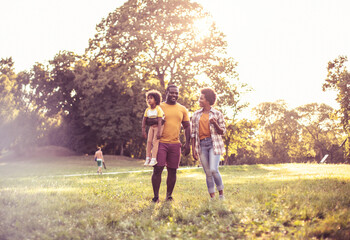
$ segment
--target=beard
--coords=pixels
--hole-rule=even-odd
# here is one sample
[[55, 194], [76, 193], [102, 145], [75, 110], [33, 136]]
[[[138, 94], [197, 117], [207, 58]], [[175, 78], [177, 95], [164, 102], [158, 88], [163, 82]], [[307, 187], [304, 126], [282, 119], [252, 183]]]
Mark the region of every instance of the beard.
[[167, 102], [173, 104], [175, 104], [177, 101], [178, 97], [170, 96], [167, 97]]

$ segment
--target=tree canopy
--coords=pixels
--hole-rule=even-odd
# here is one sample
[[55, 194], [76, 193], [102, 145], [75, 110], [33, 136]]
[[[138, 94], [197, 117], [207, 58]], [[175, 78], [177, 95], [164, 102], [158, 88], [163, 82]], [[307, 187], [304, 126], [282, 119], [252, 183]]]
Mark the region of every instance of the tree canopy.
[[340, 116], [342, 126], [347, 135], [346, 149], [347, 155], [347, 159], [350, 160], [350, 74], [347, 70], [345, 63], [347, 62], [347, 56], [339, 56], [339, 57], [329, 62], [327, 67], [328, 73], [327, 77], [323, 86], [323, 91], [331, 89], [337, 91], [337, 96], [336, 100], [340, 106], [338, 113]]
[[[188, 107], [193, 106], [192, 93], [205, 84], [214, 86], [221, 98], [221, 103], [228, 106], [235, 105], [235, 100], [239, 94], [237, 81], [236, 62], [226, 54], [227, 43], [223, 34], [216, 26], [210, 15], [197, 3], [186, 0], [147, 0], [143, 1], [131, 0], [110, 14], [97, 25], [97, 33], [90, 43], [87, 55], [91, 60], [97, 62], [101, 69], [111, 71], [118, 77], [118, 82], [125, 82], [127, 88], [135, 83], [141, 85], [144, 89], [156, 87], [163, 91], [167, 84], [174, 84], [180, 87], [181, 102]], [[203, 79], [207, 81], [203, 84]]]

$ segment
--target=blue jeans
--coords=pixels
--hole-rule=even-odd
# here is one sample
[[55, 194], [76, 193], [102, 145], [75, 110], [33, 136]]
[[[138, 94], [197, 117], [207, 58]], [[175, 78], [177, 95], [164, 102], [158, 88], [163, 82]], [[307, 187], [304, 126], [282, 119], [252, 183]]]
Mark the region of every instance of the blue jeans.
[[217, 189], [219, 191], [220, 191], [224, 188], [221, 175], [220, 174], [218, 169], [221, 155], [215, 155], [214, 152], [212, 140], [211, 138], [206, 138], [202, 140], [200, 140], [200, 160], [202, 164], [204, 172], [205, 172], [206, 176], [206, 181], [209, 194], [214, 193], [215, 193], [215, 184]]

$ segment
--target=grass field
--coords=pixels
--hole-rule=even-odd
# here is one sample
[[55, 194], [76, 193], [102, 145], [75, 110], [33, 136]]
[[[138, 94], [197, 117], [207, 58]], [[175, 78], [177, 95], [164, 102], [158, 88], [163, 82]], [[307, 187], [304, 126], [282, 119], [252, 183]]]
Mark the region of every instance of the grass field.
[[[25, 161], [0, 159], [0, 239], [170, 239], [350, 239], [350, 165], [289, 164], [275, 165], [249, 165], [220, 167], [225, 187], [226, 199], [210, 201], [207, 193], [204, 174], [201, 168], [179, 170], [177, 182], [173, 196], [175, 201], [170, 203], [164, 201], [166, 186], [166, 172], [164, 172], [161, 188], [161, 203], [151, 204], [152, 188], [150, 183], [151, 171], [129, 172], [140, 170], [151, 170], [142, 166], [143, 161], [113, 156], [106, 157], [107, 173], [120, 172], [116, 174], [105, 174], [101, 176], [94, 174], [97, 168], [91, 157], [76, 157], [54, 157], [38, 159], [29, 159]], [[66, 175], [90, 173], [92, 175], [72, 176]]]

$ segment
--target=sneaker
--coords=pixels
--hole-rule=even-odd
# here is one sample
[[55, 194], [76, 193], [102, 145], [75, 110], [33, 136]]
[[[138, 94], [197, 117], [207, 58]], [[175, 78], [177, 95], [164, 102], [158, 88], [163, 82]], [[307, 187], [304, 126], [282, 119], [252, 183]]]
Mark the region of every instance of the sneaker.
[[152, 200], [153, 203], [159, 203], [159, 198], [158, 197], [154, 197]]
[[144, 166], [148, 166], [150, 162], [150, 158], [148, 157], [147, 156], [145, 161]]
[[219, 195], [219, 200], [225, 200], [225, 199], [224, 195]]
[[157, 162], [156, 158], [152, 158], [148, 165], [149, 166], [153, 166], [157, 164]]

